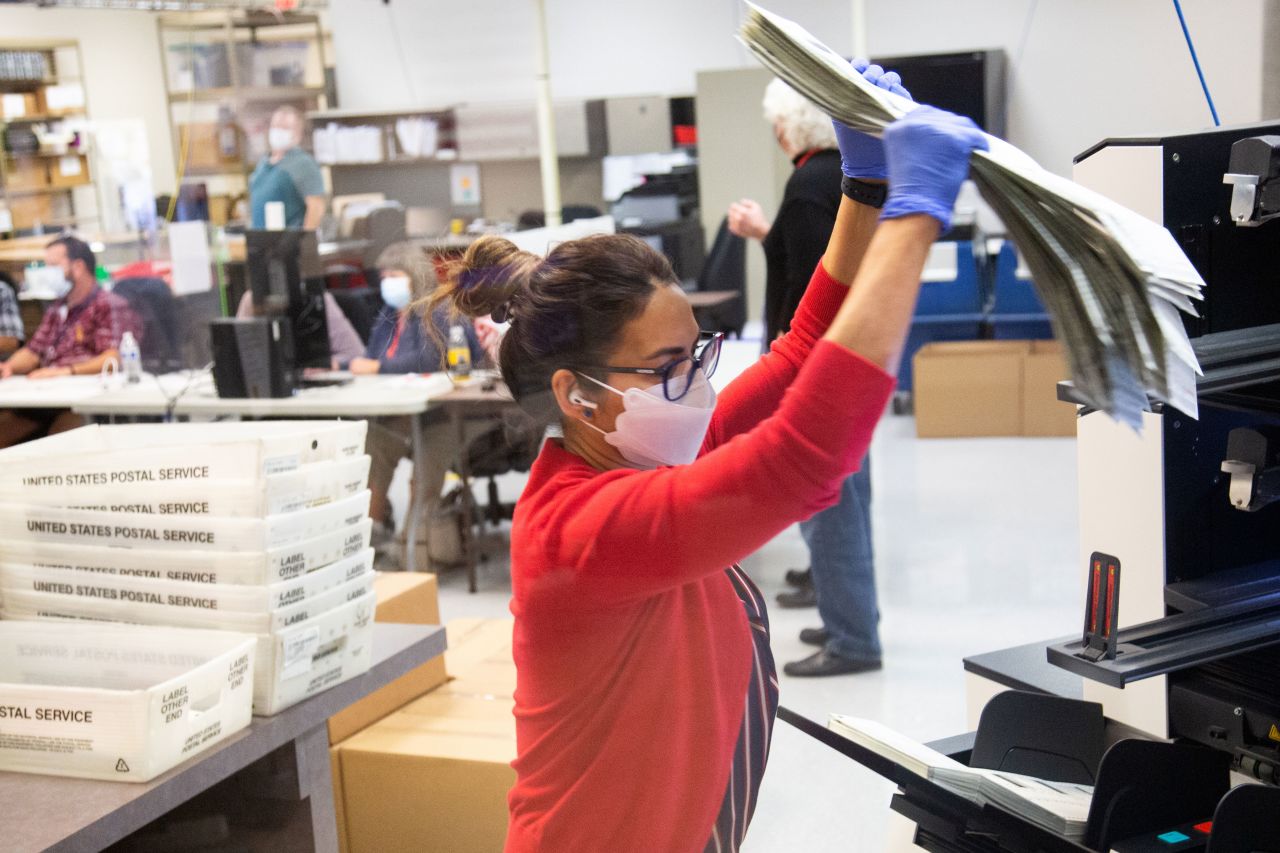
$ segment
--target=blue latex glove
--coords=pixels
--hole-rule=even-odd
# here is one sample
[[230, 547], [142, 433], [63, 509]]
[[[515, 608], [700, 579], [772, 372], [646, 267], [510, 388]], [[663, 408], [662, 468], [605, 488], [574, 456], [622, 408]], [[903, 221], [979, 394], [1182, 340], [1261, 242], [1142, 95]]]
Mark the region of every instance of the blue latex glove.
[[[848, 177], [866, 179], [883, 179], [888, 176], [883, 143], [878, 138], [852, 129], [837, 121], [832, 121], [842, 157], [842, 172]], [[865, 59], [854, 59], [851, 64], [868, 81], [882, 88], [904, 97], [911, 98], [909, 92], [901, 86], [901, 77], [895, 72], [885, 72], [881, 66], [871, 64]]]
[[970, 119], [928, 106], [920, 106], [887, 127], [884, 136], [889, 182], [888, 197], [881, 216], [887, 219], [922, 213], [932, 216], [940, 222], [943, 230], [949, 227], [956, 197], [968, 173], [970, 153], [975, 149], [987, 150], [988, 145], [985, 135]]

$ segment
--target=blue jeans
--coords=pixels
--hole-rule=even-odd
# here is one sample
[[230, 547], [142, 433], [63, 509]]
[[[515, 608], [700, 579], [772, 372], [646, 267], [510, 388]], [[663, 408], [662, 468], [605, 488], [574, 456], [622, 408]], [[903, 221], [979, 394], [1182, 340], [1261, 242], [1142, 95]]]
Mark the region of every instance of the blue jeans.
[[874, 575], [874, 560], [870, 511], [871, 507], [870, 456], [863, 460], [862, 469], [842, 483], [839, 502], [800, 524], [801, 533], [810, 551], [812, 574], [820, 617], [829, 635], [825, 650], [845, 658], [876, 659], [882, 657], [878, 631], [879, 614]]

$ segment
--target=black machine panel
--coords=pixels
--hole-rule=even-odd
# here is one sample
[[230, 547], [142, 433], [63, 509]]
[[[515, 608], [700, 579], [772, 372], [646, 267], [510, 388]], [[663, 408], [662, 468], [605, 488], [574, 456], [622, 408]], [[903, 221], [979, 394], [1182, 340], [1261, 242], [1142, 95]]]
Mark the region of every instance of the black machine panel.
[[1280, 221], [1265, 222], [1257, 227], [1242, 227], [1232, 223], [1229, 211], [1232, 188], [1223, 183], [1223, 177], [1229, 170], [1231, 144], [1248, 137], [1280, 134], [1280, 123], [1228, 127], [1163, 138], [1164, 222], [1205, 280], [1204, 301], [1200, 307], [1201, 318], [1184, 318], [1191, 336], [1233, 330], [1280, 322]]

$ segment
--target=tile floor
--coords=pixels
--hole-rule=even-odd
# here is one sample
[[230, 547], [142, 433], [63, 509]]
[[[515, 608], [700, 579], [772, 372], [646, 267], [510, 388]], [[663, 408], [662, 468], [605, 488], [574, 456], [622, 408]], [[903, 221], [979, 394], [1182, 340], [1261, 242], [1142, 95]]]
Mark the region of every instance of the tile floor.
[[[879, 673], [812, 680], [781, 677], [781, 703], [819, 721], [832, 711], [877, 718], [922, 741], [962, 732], [966, 724], [961, 659], [967, 655], [1070, 633], [1078, 621], [1080, 589], [1076, 560], [1075, 445], [1072, 439], [999, 439], [917, 440], [911, 417], [889, 415], [881, 425], [873, 446], [874, 522], [885, 669]], [[748, 853], [877, 853], [885, 848], [890, 785], [784, 723], [779, 722], [755, 818], [744, 850]], [[468, 595], [462, 573], [446, 574], [440, 584], [443, 617], [506, 616], [509, 585], [505, 560], [496, 559], [481, 567], [479, 593]], [[806, 564], [805, 546], [793, 527], [744, 563], [770, 600], [782, 588], [785, 569]], [[775, 609], [770, 610], [778, 665], [809, 653], [796, 637], [801, 628], [817, 624], [816, 612]], [[519, 478], [501, 483], [505, 494], [518, 494]]]

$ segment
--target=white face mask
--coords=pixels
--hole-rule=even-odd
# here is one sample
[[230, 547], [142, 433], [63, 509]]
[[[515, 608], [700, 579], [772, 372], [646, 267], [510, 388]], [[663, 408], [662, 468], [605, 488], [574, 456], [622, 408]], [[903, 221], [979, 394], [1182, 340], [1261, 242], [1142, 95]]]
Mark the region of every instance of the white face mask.
[[65, 297], [71, 290], [73, 285], [66, 273], [60, 269], [52, 268], [57, 270], [56, 274], [51, 273], [47, 275], [46, 282], [55, 299], [60, 299]]
[[405, 276], [386, 276], [380, 280], [380, 291], [384, 303], [394, 310], [399, 311], [404, 309], [409, 303], [411, 297], [410, 282], [409, 278]]
[[269, 148], [273, 151], [286, 151], [294, 146], [294, 135], [289, 129], [280, 127], [271, 127], [268, 131], [268, 140]]
[[[700, 368], [695, 373], [687, 394], [677, 403], [664, 398], [662, 382], [644, 389], [632, 388], [624, 392], [588, 376], [583, 377], [623, 397], [624, 412], [617, 416], [614, 432], [605, 432], [587, 421], [582, 421], [604, 435], [605, 441], [619, 450], [623, 458], [637, 468], [650, 469], [665, 465], [683, 465], [695, 460], [704, 440], [716, 404], [716, 393]], [[588, 405], [578, 394], [577, 404]]]

